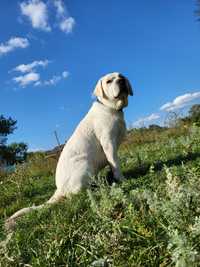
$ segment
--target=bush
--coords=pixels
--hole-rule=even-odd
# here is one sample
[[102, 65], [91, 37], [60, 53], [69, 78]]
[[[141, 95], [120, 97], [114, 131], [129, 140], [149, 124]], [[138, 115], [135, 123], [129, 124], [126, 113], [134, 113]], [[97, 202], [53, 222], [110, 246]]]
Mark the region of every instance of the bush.
[[[114, 184], [110, 187], [106, 182], [106, 172], [101, 172], [92, 182], [96, 184], [94, 188], [88, 188], [56, 205], [36, 212], [31, 213], [20, 220], [14, 233], [0, 249], [0, 265], [5, 266], [117, 266], [154, 266], [198, 267], [200, 260], [200, 197], [200, 128], [192, 127], [186, 130], [177, 130], [172, 134], [168, 129], [156, 134], [159, 138], [151, 142], [135, 143], [133, 132], [129, 136], [130, 146], [123, 145], [120, 151], [121, 166], [124, 174], [127, 179], [118, 185]], [[34, 203], [39, 204], [48, 199], [54, 190], [54, 177], [55, 163], [42, 154], [30, 159], [28, 164], [18, 166], [16, 172], [6, 177], [3, 184], [0, 200], [2, 204], [0, 212], [2, 225], [4, 219], [18, 209]], [[0, 236], [5, 239], [5, 233], [2, 228]]]

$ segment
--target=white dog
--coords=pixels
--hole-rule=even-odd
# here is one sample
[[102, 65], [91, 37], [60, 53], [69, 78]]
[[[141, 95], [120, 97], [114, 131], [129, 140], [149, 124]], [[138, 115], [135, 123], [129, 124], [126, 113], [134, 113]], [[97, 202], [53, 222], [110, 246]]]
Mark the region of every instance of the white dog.
[[[57, 165], [56, 174], [56, 185], [57, 189], [52, 197], [46, 203], [54, 203], [71, 193], [76, 193], [82, 188], [88, 185], [90, 177], [97, 174], [100, 170], [108, 164], [111, 166], [114, 177], [117, 180], [122, 180], [123, 176], [120, 170], [117, 152], [119, 146], [125, 134], [126, 128], [122, 109], [128, 105], [128, 95], [134, 95], [129, 80], [119, 73], [115, 72], [106, 75], [99, 80], [94, 90], [94, 94], [97, 98], [97, 102], [94, 103], [88, 113], [80, 123], [71, 137], [67, 142], [61, 154]], [[10, 228], [15, 224], [15, 220], [24, 214], [29, 212], [34, 209], [38, 209], [44, 206], [45, 204], [26, 208], [20, 210], [10, 217], [6, 222], [6, 227]]]

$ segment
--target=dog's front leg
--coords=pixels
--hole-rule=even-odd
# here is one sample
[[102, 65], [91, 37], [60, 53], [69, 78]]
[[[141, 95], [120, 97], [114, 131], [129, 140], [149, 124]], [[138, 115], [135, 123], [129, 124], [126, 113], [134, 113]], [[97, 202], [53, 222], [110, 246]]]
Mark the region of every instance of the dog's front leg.
[[110, 138], [105, 138], [105, 135], [102, 139], [101, 137], [101, 143], [103, 150], [110, 165], [112, 169], [113, 174], [115, 179], [119, 181], [123, 179], [125, 179], [124, 178], [121, 172], [119, 163], [119, 159], [117, 153], [117, 148], [115, 140], [114, 140]]

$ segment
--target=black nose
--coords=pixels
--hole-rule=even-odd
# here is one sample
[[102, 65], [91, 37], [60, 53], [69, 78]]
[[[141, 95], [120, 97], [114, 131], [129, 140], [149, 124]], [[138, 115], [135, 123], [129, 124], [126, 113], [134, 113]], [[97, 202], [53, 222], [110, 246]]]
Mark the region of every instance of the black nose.
[[125, 78], [121, 78], [118, 80], [118, 84], [121, 86], [126, 86], [126, 82]]

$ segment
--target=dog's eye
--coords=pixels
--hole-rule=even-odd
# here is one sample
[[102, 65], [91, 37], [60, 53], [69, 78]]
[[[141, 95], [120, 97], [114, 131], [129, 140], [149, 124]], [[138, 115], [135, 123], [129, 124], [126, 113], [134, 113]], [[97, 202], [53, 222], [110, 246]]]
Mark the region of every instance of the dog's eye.
[[113, 81], [111, 80], [107, 80], [107, 84], [111, 83]]

